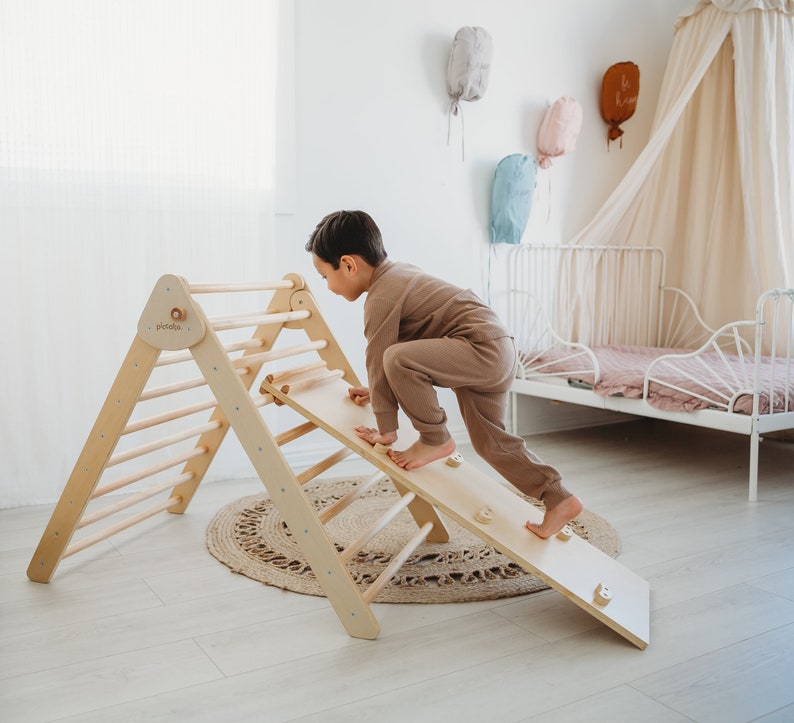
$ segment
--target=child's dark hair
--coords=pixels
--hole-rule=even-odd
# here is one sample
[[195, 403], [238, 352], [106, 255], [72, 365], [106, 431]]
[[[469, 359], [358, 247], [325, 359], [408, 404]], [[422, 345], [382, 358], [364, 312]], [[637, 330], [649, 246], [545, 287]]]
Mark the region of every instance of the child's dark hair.
[[383, 245], [381, 233], [374, 221], [366, 212], [341, 210], [327, 215], [319, 222], [305, 246], [306, 250], [312, 253], [335, 269], [339, 268], [341, 255], [358, 255], [374, 268], [388, 257]]

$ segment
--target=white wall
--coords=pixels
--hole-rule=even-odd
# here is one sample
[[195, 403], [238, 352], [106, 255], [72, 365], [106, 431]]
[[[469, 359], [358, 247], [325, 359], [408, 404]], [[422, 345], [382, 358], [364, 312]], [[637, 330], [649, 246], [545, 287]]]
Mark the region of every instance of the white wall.
[[[280, 148], [293, 163], [281, 168], [279, 179], [287, 182], [276, 224], [276, 253], [265, 277], [298, 271], [307, 277], [331, 326], [355, 368], [364, 376], [361, 301], [352, 305], [329, 294], [314, 271], [303, 245], [317, 222], [324, 214], [343, 207], [369, 210], [381, 226], [391, 258], [410, 261], [488, 298], [489, 247], [487, 231], [491, 183], [497, 162], [510, 153], [535, 153], [535, 138], [546, 104], [565, 94], [575, 96], [583, 106], [584, 124], [576, 152], [555, 161], [552, 170], [540, 173], [533, 214], [525, 240], [564, 242], [586, 223], [622, 177], [646, 141], [672, 39], [675, 17], [694, 0], [327, 0], [279, 0], [291, 12], [282, 36], [294, 50], [294, 67], [283, 93], [287, 117], [295, 120], [283, 133], [294, 140], [294, 160]], [[461, 125], [453, 118], [451, 143], [447, 144], [448, 114], [445, 73], [453, 35], [463, 25], [483, 25], [494, 37], [494, 54], [490, 85], [482, 101], [464, 104], [466, 160], [461, 159]], [[597, 109], [602, 75], [609, 65], [626, 59], [638, 63], [642, 76], [637, 114], [626, 123], [622, 150], [615, 144], [607, 152], [606, 129]], [[49, 428], [31, 430], [30, 445], [53, 439], [64, 447], [80, 448], [93, 420], [76, 421], [74, 408], [53, 408]], [[230, 437], [210, 470], [210, 479], [250, 475], [254, 472], [236, 440]], [[118, 366], [96, 372], [91, 409], [98, 409]], [[22, 388], [50, 376], [33, 374], [25, 356], [15, 356], [23, 374], [9, 376]], [[465, 436], [451, 393], [442, 395], [454, 435], [462, 442]], [[492, 299], [498, 307], [503, 258], [495, 258]], [[60, 483], [66, 479], [74, 459], [70, 457], [51, 476]], [[123, 300], [118, 312], [136, 317], [141, 306]], [[129, 247], [116, 236], [102, 250], [110, 254]], [[295, 458], [316, 452], [296, 443]], [[6, 414], [5, 425], [19, 425], [13, 412]], [[129, 323], [118, 324], [119, 333], [126, 340]], [[62, 355], [51, 356], [52, 362], [66, 366]], [[86, 340], [105, 344], [106, 335]], [[24, 263], [45, 263], [31, 255]], [[75, 293], [84, 293], [89, 281]]]
[[[295, 0], [295, 85], [296, 191], [293, 213], [277, 217], [277, 268], [304, 273], [320, 302], [324, 313], [355, 368], [364, 376], [361, 301], [351, 304], [326, 292], [302, 246], [320, 218], [332, 210], [360, 208], [370, 212], [380, 226], [391, 258], [412, 262], [488, 298], [488, 218], [491, 183], [497, 162], [510, 153], [536, 154], [535, 137], [547, 104], [564, 95], [572, 95], [582, 104], [584, 121], [575, 152], [554, 161], [552, 169], [538, 172], [538, 188], [524, 241], [565, 242], [588, 221], [625, 173], [647, 140], [678, 13], [692, 4], [689, 0], [559, 0], [548, 2], [524, 0], [333, 0]], [[461, 160], [460, 121], [453, 118], [451, 144], [447, 143], [448, 124], [445, 73], [453, 35], [461, 25], [482, 25], [495, 39], [489, 89], [480, 101], [462, 104], [465, 124], [465, 161]], [[603, 73], [612, 63], [631, 60], [640, 67], [640, 92], [636, 115], [625, 124], [622, 149], [615, 142], [607, 150], [606, 127], [599, 114], [599, 98]], [[462, 433], [451, 394], [443, 399], [456, 436]], [[501, 272], [495, 270], [493, 301], [497, 305]]]

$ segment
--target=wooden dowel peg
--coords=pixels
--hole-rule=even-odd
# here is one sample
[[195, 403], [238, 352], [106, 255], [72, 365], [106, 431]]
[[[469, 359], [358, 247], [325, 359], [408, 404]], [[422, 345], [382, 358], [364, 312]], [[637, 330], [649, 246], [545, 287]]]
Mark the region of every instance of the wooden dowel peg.
[[445, 464], [451, 467], [459, 467], [463, 461], [463, 456], [459, 453], [455, 452], [446, 459]]
[[563, 541], [569, 540], [574, 534], [573, 528], [570, 525], [566, 524], [556, 535], [557, 538]]
[[487, 524], [494, 520], [494, 515], [493, 511], [490, 507], [486, 506], [475, 512], [474, 519], [478, 522], [482, 524]]
[[612, 599], [612, 594], [608, 587], [602, 584], [604, 583], [599, 583], [594, 592], [594, 602], [601, 606], [606, 606]]

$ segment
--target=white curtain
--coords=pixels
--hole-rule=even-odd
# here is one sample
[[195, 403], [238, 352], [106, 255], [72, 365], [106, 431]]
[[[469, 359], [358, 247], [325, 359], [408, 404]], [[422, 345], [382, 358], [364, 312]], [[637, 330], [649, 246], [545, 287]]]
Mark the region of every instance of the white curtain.
[[272, 278], [277, 0], [1, 0], [0, 7], [0, 288], [3, 322], [0, 362], [0, 507], [51, 501], [59, 495], [136, 331], [137, 320], [158, 277], [175, 272], [192, 281], [230, 281]]
[[753, 318], [757, 296], [769, 288], [794, 286], [794, 3], [790, 0], [705, 0], [679, 19], [649, 142], [629, 172], [591, 222], [573, 239], [572, 243], [654, 245], [666, 249], [668, 260], [667, 284], [681, 287], [695, 299], [706, 321], [714, 327], [738, 318]]

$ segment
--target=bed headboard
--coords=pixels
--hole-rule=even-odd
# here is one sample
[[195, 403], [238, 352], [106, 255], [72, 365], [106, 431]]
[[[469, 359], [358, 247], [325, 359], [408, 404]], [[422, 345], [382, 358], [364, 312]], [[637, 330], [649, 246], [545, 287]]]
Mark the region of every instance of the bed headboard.
[[557, 337], [594, 346], [613, 344], [648, 346], [661, 346], [663, 341], [665, 255], [662, 249], [654, 247], [619, 246], [572, 246], [520, 245], [511, 250], [509, 261], [509, 296], [508, 321], [520, 349], [536, 349], [551, 346]]

